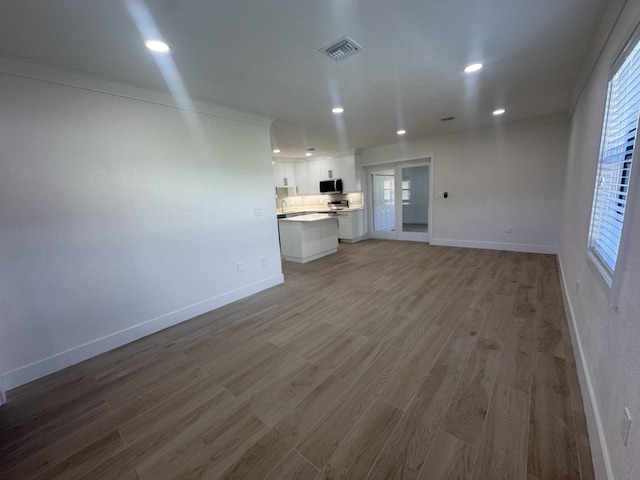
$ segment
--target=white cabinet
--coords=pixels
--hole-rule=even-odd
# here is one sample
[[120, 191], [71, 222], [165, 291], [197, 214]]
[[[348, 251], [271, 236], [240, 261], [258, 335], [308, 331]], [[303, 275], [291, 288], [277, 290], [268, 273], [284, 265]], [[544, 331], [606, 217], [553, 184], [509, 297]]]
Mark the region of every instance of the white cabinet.
[[336, 171], [334, 159], [331, 157], [320, 157], [317, 159], [319, 166], [319, 181], [324, 180], [328, 180], [332, 179], [341, 178], [339, 175], [339, 169]]
[[294, 164], [295, 170], [296, 179], [298, 190], [298, 194], [302, 195], [310, 193], [309, 190], [309, 173], [306, 162], [297, 162]]
[[313, 214], [287, 219], [282, 219], [278, 221], [281, 245], [281, 253], [287, 261], [303, 263], [337, 252], [338, 246], [338, 230], [335, 217], [330, 217], [326, 215]]
[[362, 191], [361, 183], [357, 168], [355, 155], [351, 155], [347, 157], [337, 157], [336, 161], [339, 165], [340, 178], [342, 178], [345, 192], [358, 192]]
[[307, 161], [295, 162], [295, 172], [298, 190], [298, 194], [302, 195], [309, 194], [319, 194], [319, 163], [317, 159]]
[[326, 157], [321, 156], [306, 160], [302, 160], [295, 163], [295, 172], [298, 189], [299, 194], [319, 194], [319, 182], [323, 180], [336, 179], [342, 179], [344, 193], [355, 192], [362, 191], [361, 182], [356, 167], [355, 154]]
[[364, 239], [364, 210], [357, 210], [355, 211], [340, 211], [338, 214], [338, 236], [341, 242], [354, 243]]
[[274, 185], [277, 187], [296, 187], [296, 178], [295, 165], [292, 163], [275, 161], [273, 164], [273, 173]]
[[319, 180], [338, 179], [342, 179], [343, 183], [343, 190], [345, 193], [361, 191], [361, 187], [356, 180], [356, 172], [355, 155], [345, 155], [347, 156], [325, 157], [320, 157], [319, 162], [320, 172], [320, 176]]

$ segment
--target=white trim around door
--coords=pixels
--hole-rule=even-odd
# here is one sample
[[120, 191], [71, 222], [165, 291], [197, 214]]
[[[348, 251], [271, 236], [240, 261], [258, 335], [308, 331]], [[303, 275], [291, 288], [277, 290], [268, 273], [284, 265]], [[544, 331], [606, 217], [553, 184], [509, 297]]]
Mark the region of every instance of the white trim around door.
[[366, 178], [366, 195], [368, 234], [369, 238], [401, 240], [429, 242], [433, 223], [433, 165], [431, 157], [366, 166], [365, 170]]

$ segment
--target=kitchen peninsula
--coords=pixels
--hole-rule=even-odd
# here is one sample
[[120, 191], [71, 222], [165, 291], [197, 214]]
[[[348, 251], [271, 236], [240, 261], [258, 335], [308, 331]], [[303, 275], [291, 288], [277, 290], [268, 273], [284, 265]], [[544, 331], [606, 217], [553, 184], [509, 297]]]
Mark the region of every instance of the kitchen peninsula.
[[285, 260], [300, 263], [305, 263], [336, 252], [338, 248], [338, 225], [336, 216], [327, 214], [314, 213], [279, 219], [279, 224], [281, 247], [281, 252]]

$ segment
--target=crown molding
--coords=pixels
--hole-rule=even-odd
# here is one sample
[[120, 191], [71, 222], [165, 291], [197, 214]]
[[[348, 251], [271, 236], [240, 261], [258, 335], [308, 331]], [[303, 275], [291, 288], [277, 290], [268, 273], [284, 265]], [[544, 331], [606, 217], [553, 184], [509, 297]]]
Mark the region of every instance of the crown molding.
[[181, 110], [187, 110], [201, 114], [225, 118], [263, 126], [269, 127], [274, 120], [264, 116], [209, 103], [166, 93], [147, 89], [81, 73], [70, 71], [47, 65], [7, 56], [0, 56], [0, 73], [20, 77], [33, 79], [55, 84], [146, 102], [162, 105]]

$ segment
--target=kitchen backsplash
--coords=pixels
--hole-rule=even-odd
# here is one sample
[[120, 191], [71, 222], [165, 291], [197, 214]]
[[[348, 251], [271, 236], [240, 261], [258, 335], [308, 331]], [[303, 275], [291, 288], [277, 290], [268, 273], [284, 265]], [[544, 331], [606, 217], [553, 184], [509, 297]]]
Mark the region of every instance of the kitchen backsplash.
[[287, 208], [300, 207], [327, 208], [327, 202], [341, 200], [349, 200], [349, 207], [361, 207], [363, 203], [363, 196], [361, 192], [342, 194], [294, 195], [289, 194], [294, 193], [295, 189], [277, 188], [276, 208], [280, 210], [282, 199], [286, 202]]

